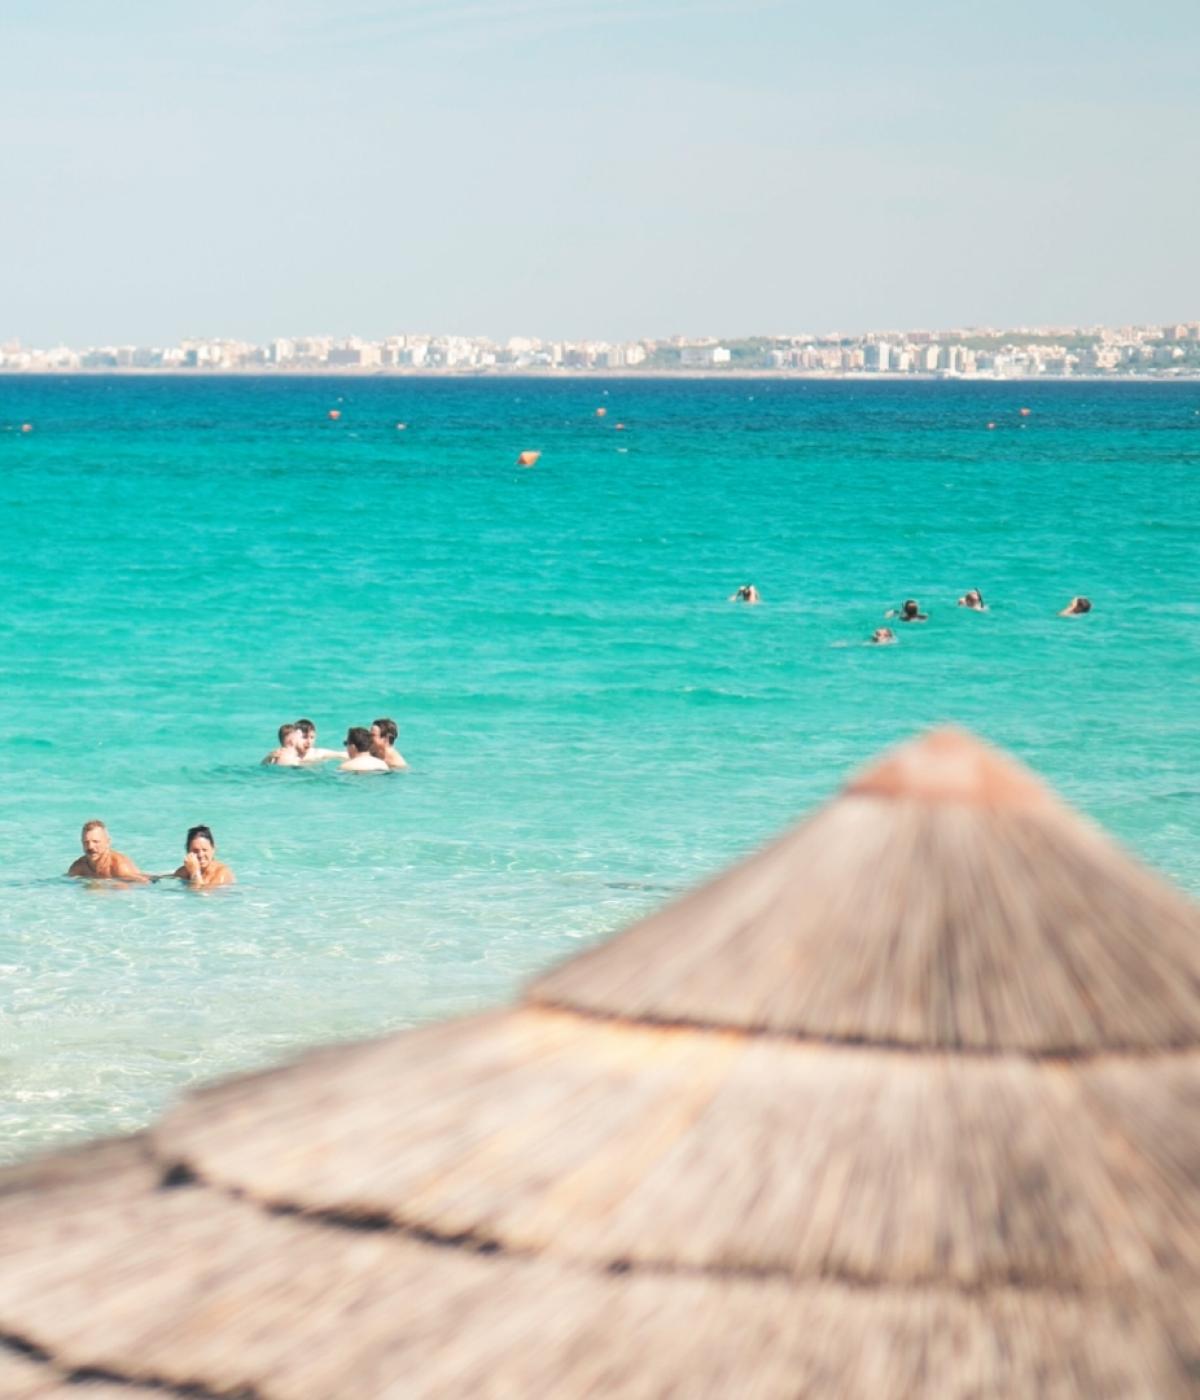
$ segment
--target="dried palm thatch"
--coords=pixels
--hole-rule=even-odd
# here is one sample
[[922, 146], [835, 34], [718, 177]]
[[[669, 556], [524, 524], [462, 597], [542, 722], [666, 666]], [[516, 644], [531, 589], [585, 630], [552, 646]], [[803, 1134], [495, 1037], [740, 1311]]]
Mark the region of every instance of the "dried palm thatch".
[[149, 1133], [29, 1165], [0, 1180], [0, 1394], [46, 1400], [91, 1377], [106, 1400], [148, 1383], [171, 1393], [308, 1399], [337, 1396], [934, 1397], [1195, 1395], [1200, 1378], [1200, 912], [1069, 811], [1022, 769], [964, 735], [944, 731], [896, 752], [781, 840], [705, 887], [539, 980], [515, 1009], [314, 1055], [287, 1069], [235, 1080], [193, 1096]]

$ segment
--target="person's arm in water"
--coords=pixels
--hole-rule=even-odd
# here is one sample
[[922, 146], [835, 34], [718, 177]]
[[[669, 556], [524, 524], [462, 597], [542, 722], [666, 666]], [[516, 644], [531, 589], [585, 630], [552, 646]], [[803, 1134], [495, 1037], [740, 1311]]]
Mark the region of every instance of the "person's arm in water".
[[305, 757], [304, 761], [308, 763], [321, 762], [337, 759], [345, 760], [348, 756], [345, 750], [319, 749], [313, 748]]
[[393, 747], [389, 747], [385, 756], [385, 761], [389, 769], [396, 770], [400, 770], [407, 769], [409, 766], [403, 756]]

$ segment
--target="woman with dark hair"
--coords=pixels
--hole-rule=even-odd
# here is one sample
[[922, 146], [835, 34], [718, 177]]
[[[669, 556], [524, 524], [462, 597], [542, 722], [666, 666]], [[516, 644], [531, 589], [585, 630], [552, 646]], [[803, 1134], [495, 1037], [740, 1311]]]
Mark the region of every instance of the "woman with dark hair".
[[188, 829], [185, 847], [186, 852], [184, 864], [174, 872], [174, 877], [187, 881], [192, 887], [205, 888], [230, 885], [236, 882], [231, 870], [216, 858], [215, 843], [211, 829], [205, 825], [198, 825]]
[[894, 618], [903, 623], [922, 622], [928, 620], [928, 615], [920, 611], [919, 603], [913, 599], [907, 599], [899, 610], [889, 609], [884, 616], [888, 618]]

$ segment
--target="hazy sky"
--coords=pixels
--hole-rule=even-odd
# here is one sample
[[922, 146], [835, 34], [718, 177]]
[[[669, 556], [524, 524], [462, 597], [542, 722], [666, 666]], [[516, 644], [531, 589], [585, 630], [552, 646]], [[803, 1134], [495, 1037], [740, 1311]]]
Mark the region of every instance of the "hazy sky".
[[305, 331], [373, 335], [405, 330], [616, 338], [683, 333], [743, 334], [890, 327], [1200, 318], [1200, 2], [1186, 0], [1008, 0], [1003, 4], [865, 0], [842, 6], [790, 0], [344, 0], [0, 0], [0, 340], [165, 343], [186, 335], [225, 334], [252, 339]]

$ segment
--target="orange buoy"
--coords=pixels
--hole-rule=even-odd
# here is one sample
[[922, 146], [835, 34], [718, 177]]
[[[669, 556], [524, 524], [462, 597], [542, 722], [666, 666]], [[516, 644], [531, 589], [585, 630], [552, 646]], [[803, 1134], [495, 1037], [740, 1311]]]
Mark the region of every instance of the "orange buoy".
[[1027, 407], [1023, 407], [1019, 410], [1021, 417], [1028, 417], [1031, 413], [1031, 409]]
[[605, 416], [608, 410], [604, 407], [600, 407], [595, 410], [596, 416], [601, 417]]
[[523, 467], [533, 467], [541, 457], [540, 451], [527, 450], [520, 452], [516, 460], [516, 465]]
[[328, 412], [329, 419], [335, 421], [341, 418], [341, 411], [337, 409], [330, 409]]

